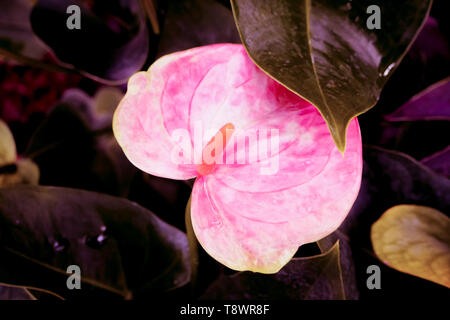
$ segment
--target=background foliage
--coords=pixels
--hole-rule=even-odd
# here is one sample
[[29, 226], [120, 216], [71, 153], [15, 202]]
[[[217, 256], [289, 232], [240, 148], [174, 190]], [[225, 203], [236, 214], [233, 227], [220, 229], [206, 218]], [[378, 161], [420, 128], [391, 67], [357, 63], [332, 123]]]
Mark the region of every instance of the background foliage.
[[[174, 181], [148, 175], [135, 169], [127, 160], [113, 137], [111, 127], [112, 114], [124, 91], [127, 78], [137, 70], [145, 70], [157, 58], [168, 53], [206, 44], [241, 41], [229, 1], [201, 0], [152, 1], [148, 0], [72, 0], [83, 8], [82, 33], [70, 33], [65, 26], [67, 1], [51, 0], [0, 1], [0, 250], [0, 299], [47, 299], [101, 297], [120, 299], [179, 298], [214, 299], [391, 299], [414, 297], [441, 297], [448, 293], [447, 287], [386, 266], [377, 256], [371, 238], [371, 226], [391, 207], [404, 204], [426, 206], [440, 211], [444, 220], [444, 236], [439, 238], [443, 260], [449, 258], [448, 217], [450, 211], [449, 74], [450, 69], [449, 28], [443, 0], [435, 0], [423, 27], [415, 38], [430, 1], [387, 2], [391, 7], [382, 18], [384, 27], [407, 33], [400, 44], [396, 39], [403, 35], [380, 30], [375, 41], [384, 60], [381, 65], [363, 65], [360, 58], [364, 48], [354, 47], [346, 48], [354, 57], [347, 61], [347, 52], [337, 50], [323, 66], [322, 75], [332, 87], [328, 93], [341, 105], [353, 101], [365, 103], [352, 109], [345, 117], [359, 114], [375, 103], [374, 108], [359, 116], [364, 145], [364, 171], [360, 194], [347, 218], [337, 231], [320, 241], [300, 247], [293, 260], [274, 276], [232, 271], [219, 264], [198, 247], [195, 261], [190, 261], [184, 214], [193, 181]], [[310, 72], [302, 59], [285, 57], [292, 51], [285, 40], [278, 37], [288, 30], [294, 30], [303, 12], [286, 10], [294, 1], [284, 1], [272, 9], [269, 2], [256, 6], [249, 16], [249, 7], [256, 1], [233, 1], [239, 30], [251, 55], [262, 68], [289, 87], [304, 92], [299, 74]], [[342, 29], [343, 15], [362, 14], [355, 3], [347, 10], [330, 5], [332, 1], [314, 1], [313, 17], [327, 25], [311, 24], [311, 28]], [[69, 263], [83, 266], [82, 290], [67, 290], [65, 268]], [[349, 77], [344, 85], [339, 77], [333, 74], [343, 61], [352, 68], [366, 68], [368, 80]], [[368, 265], [380, 265], [382, 274], [382, 290], [369, 290], [366, 285]], [[341, 42], [371, 38], [370, 33], [339, 34]], [[269, 23], [252, 25], [253, 17], [264, 14], [272, 19]], [[395, 61], [395, 69], [384, 78], [378, 74]], [[262, 42], [250, 43], [249, 35], [265, 38]], [[332, 9], [337, 19], [324, 19]], [[315, 96], [307, 98], [321, 107]], [[338, 121], [337, 133], [345, 121]], [[340, 112], [340, 106], [330, 116]]]

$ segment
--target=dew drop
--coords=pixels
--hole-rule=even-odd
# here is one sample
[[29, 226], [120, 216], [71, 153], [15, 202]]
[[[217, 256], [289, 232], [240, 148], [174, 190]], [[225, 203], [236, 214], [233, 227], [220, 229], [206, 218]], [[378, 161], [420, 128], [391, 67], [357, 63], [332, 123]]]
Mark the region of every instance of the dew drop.
[[52, 244], [54, 249], [56, 252], [60, 252], [66, 249], [69, 245], [69, 244], [68, 240], [64, 239], [60, 239], [58, 240], [54, 240]]
[[388, 76], [391, 71], [395, 66], [395, 63], [393, 63], [389, 65], [386, 69], [383, 74], [384, 77]]
[[99, 244], [100, 244], [107, 240], [107, 236], [103, 234], [99, 234], [101, 235], [98, 235], [96, 239]]
[[85, 235], [82, 239], [83, 242], [88, 246], [95, 249], [98, 249], [105, 244], [108, 239], [108, 237], [104, 232], [105, 230], [106, 232], [106, 227], [102, 228], [101, 227], [102, 233], [99, 234], [95, 236], [91, 236]]

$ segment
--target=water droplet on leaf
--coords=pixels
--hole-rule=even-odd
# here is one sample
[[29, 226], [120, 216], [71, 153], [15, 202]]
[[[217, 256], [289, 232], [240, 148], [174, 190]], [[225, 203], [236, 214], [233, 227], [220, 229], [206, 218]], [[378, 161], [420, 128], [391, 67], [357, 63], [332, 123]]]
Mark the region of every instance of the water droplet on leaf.
[[95, 249], [98, 249], [105, 244], [105, 243], [108, 239], [108, 237], [104, 232], [105, 230], [106, 232], [106, 227], [102, 228], [101, 227], [102, 233], [99, 234], [95, 236], [87, 236], [87, 235], [83, 237], [82, 241], [88, 246]]
[[383, 74], [384, 77], [388, 76], [389, 74], [395, 66], [395, 63], [393, 63], [389, 65], [386, 69]]
[[59, 239], [54, 241], [53, 240], [52, 246], [53, 244], [53, 247], [56, 252], [60, 252], [66, 249], [69, 245], [69, 241], [65, 239]]
[[101, 235], [97, 236], [97, 242], [100, 244], [107, 240], [107, 236], [103, 235], [105, 234], [99, 234]]

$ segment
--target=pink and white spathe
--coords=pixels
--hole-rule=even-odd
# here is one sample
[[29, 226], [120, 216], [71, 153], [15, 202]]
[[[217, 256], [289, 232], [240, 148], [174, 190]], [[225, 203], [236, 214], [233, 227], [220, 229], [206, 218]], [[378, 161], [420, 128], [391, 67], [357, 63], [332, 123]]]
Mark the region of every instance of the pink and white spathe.
[[[343, 156], [335, 146], [324, 120], [313, 105], [288, 90], [261, 71], [249, 58], [241, 44], [219, 44], [196, 48], [164, 56], [155, 62], [147, 72], [139, 72], [130, 78], [127, 93], [115, 113], [113, 125], [116, 138], [131, 162], [143, 171], [158, 176], [174, 179], [188, 179], [197, 177], [192, 191], [191, 216], [194, 231], [202, 247], [219, 262], [235, 270], [248, 270], [264, 273], [275, 273], [291, 259], [300, 245], [321, 239], [336, 229], [346, 216], [358, 194], [362, 172], [362, 147], [359, 126], [356, 119], [352, 120], [347, 129], [347, 148]], [[206, 161], [182, 162], [173, 160], [173, 150], [180, 147], [173, 134], [181, 129], [189, 133], [191, 146], [201, 145], [205, 151], [218, 139], [222, 139], [222, 149], [218, 148], [212, 155], [235, 158], [234, 162]], [[250, 132], [256, 132], [256, 143], [240, 143]], [[273, 157], [277, 157], [277, 167], [270, 175], [263, 169], [270, 167]], [[200, 124], [203, 129], [201, 135], [195, 133], [194, 127]], [[273, 143], [275, 134], [261, 135], [260, 132], [276, 132], [276, 147]], [[244, 138], [231, 139], [238, 131], [243, 133]], [[252, 153], [258, 153], [256, 159], [249, 160]], [[269, 152], [261, 152], [261, 148], [269, 148]], [[245, 144], [247, 152], [240, 152]], [[244, 161], [238, 159], [246, 154]]]

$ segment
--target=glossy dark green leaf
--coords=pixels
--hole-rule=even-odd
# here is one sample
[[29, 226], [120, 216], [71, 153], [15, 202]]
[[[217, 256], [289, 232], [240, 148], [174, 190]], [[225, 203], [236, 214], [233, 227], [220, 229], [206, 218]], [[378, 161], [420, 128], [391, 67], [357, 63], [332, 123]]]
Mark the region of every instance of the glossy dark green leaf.
[[[443, 27], [445, 19], [435, 19], [441, 14], [445, 0], [434, 0], [431, 13], [416, 39], [402, 61], [385, 86], [376, 107], [364, 114], [359, 116], [358, 120], [362, 129], [365, 144], [379, 145], [385, 148], [404, 152], [416, 158], [421, 159], [445, 148], [450, 142], [447, 135], [441, 134], [448, 129], [448, 123], [442, 120], [422, 121], [411, 121], [388, 122], [385, 117], [409, 101], [415, 95], [419, 94], [429, 86], [439, 82], [450, 74], [450, 44], [446, 35], [446, 31]], [[436, 100], [432, 105], [439, 105]], [[421, 110], [426, 111], [427, 106]]]
[[[359, 1], [337, 0], [282, 0], [278, 1], [264, 0], [232, 0], [234, 15], [243, 42], [251, 58], [267, 73], [285, 86], [313, 103], [319, 110], [327, 122], [337, 147], [343, 152], [345, 148], [346, 127], [352, 118], [372, 108], [377, 101], [382, 88], [391, 74], [397, 66], [423, 24], [431, 6], [431, 0], [396, 1], [364, 0]], [[368, 18], [367, 9], [370, 5], [378, 5], [381, 10], [381, 29], [369, 30], [366, 24]]]
[[249, 272], [239, 272], [233, 275], [229, 276], [222, 274], [207, 290], [203, 296], [204, 299], [248, 300], [323, 300], [346, 299], [345, 294], [340, 263], [340, 255], [339, 242], [336, 242], [328, 251], [319, 255], [308, 257], [294, 258], [284, 267], [278, 273], [269, 275]]
[[[187, 238], [185, 234], [162, 221], [149, 211], [130, 201], [97, 193], [80, 190], [54, 187], [20, 186], [0, 190], [0, 282], [23, 286], [40, 288], [56, 293], [64, 298], [96, 296], [101, 290], [102, 294], [117, 295], [127, 298], [150, 294], [158, 294], [185, 285], [190, 279], [190, 269]], [[69, 291], [66, 285], [67, 277], [66, 270], [69, 265], [77, 265], [81, 268], [82, 289]]]
[[[88, 7], [86, 2], [79, 0], [39, 0], [32, 10], [30, 18], [33, 31], [54, 53], [60, 61], [71, 66], [96, 80], [117, 83], [124, 83], [134, 73], [140, 70], [146, 61], [149, 48], [149, 36], [146, 26], [145, 14], [138, 0], [120, 1], [116, 0], [106, 1], [96, 1], [92, 3], [92, 8]], [[70, 5], [78, 5], [81, 10], [81, 29], [70, 29], [65, 25], [70, 15], [65, 12]]]
[[347, 300], [359, 300], [359, 292], [357, 287], [355, 267], [350, 244], [349, 238], [338, 230], [328, 236], [316, 242], [322, 253], [324, 253], [331, 249], [339, 240], [339, 245], [340, 263], [342, 274], [343, 283], [343, 287], [345, 294]]

